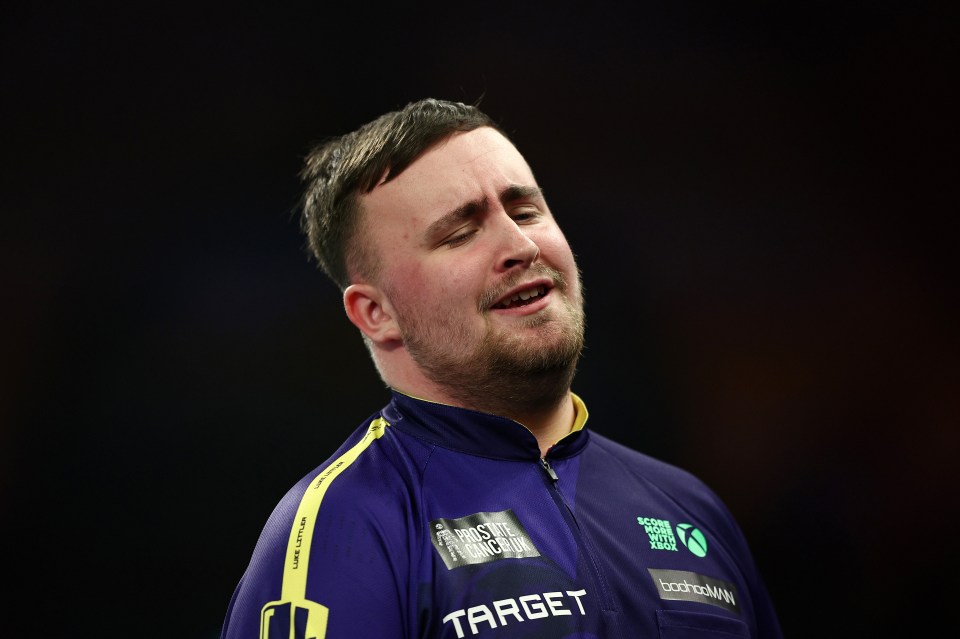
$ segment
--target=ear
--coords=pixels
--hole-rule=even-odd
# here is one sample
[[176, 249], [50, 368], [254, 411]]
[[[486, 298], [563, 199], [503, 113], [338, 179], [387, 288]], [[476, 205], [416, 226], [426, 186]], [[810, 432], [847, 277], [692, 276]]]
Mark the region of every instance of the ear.
[[352, 284], [345, 289], [343, 295], [344, 308], [349, 319], [362, 333], [374, 343], [382, 345], [390, 341], [401, 341], [400, 331], [395, 319], [395, 314], [389, 301], [381, 289], [369, 284]]

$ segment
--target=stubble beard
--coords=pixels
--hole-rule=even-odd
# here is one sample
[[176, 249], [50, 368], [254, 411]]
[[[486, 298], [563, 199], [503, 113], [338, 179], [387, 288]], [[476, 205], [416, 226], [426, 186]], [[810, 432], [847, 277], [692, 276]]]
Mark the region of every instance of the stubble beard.
[[[540, 313], [521, 319], [519, 330], [513, 333], [488, 328], [479, 343], [471, 350], [455, 350], [455, 344], [470, 345], [471, 338], [462, 324], [449, 322], [438, 325], [427, 325], [415, 313], [404, 319], [403, 341], [409, 354], [428, 378], [440, 387], [460, 406], [498, 415], [530, 414], [555, 407], [568, 394], [584, 344], [585, 325], [580, 276], [576, 273], [579, 295], [575, 300], [567, 296], [570, 287], [559, 272], [543, 266], [541, 272], [550, 276], [555, 284], [551, 294], [563, 295], [557, 312], [547, 315]], [[487, 300], [499, 298], [493, 291], [480, 302], [481, 312], [488, 312]], [[534, 337], [528, 336], [532, 328]]]

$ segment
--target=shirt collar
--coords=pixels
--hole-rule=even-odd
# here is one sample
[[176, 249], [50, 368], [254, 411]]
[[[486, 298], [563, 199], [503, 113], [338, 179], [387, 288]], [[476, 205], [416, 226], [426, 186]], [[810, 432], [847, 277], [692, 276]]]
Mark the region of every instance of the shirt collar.
[[[530, 461], [539, 459], [540, 453], [538, 442], [530, 430], [518, 422], [499, 416], [415, 398], [393, 390], [391, 400], [381, 413], [391, 427], [435, 445], [465, 453], [489, 458]], [[573, 456], [582, 451], [589, 439], [589, 432], [584, 428], [588, 415], [585, 403], [576, 395], [571, 393], [576, 413], [572, 431], [549, 449], [547, 458], [560, 459]]]

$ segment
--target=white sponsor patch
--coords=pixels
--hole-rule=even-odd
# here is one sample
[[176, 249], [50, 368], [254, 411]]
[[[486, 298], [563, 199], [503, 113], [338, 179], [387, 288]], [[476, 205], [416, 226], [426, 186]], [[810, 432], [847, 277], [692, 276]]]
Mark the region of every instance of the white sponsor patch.
[[737, 600], [737, 592], [734, 584], [695, 573], [686, 571], [648, 569], [661, 598], [665, 600], [682, 600], [698, 602], [720, 607], [739, 614], [740, 610]]
[[498, 512], [482, 512], [454, 519], [441, 518], [431, 521], [431, 541], [448, 569], [500, 560], [541, 556], [523, 526], [511, 509]]

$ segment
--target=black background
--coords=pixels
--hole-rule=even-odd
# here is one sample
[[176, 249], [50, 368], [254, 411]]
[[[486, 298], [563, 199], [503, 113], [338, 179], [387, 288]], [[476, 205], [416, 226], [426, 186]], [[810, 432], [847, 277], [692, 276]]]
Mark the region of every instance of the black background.
[[349, 432], [388, 397], [356, 333], [343, 316], [337, 291], [308, 260], [294, 215], [301, 158], [312, 144], [425, 96], [476, 102], [505, 128], [530, 162], [585, 271], [589, 341], [574, 388], [588, 401], [593, 429], [696, 473], [724, 497], [748, 536], [789, 636], [912, 636], [943, 622], [955, 598], [958, 423], [956, 236], [957, 11], [950, 3], [675, 1], [630, 3], [349, 4], [335, 9], [319, 3], [252, 8], [237, 4], [34, 3], [7, 9], [0, 31], [3, 62], [2, 224], [0, 238], [4, 310], [0, 317], [0, 487], [7, 621], [15, 636], [216, 637], [228, 602], [267, 515], [288, 487], [331, 454]]

